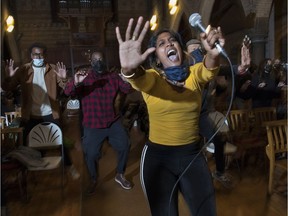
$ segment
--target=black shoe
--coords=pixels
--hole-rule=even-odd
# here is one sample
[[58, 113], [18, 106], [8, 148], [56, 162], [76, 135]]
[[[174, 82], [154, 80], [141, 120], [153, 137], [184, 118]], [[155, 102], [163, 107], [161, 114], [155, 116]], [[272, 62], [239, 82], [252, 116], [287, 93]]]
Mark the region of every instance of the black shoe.
[[230, 176], [227, 174], [220, 174], [219, 172], [216, 171], [212, 172], [212, 174], [213, 178], [220, 182], [224, 187], [229, 189], [233, 187], [232, 176]]
[[121, 187], [128, 190], [132, 188], [131, 183], [127, 180], [125, 178], [123, 174], [117, 174], [115, 178], [115, 181], [121, 185]]
[[88, 187], [86, 191], [86, 195], [89, 196], [94, 195], [96, 191], [96, 187], [97, 183], [96, 181], [92, 181]]

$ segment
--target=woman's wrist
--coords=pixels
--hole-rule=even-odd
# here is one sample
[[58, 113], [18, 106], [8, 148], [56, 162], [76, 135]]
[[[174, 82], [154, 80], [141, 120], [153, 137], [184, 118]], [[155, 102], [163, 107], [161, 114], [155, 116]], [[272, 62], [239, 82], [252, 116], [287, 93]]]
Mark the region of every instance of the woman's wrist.
[[240, 65], [238, 67], [238, 73], [240, 74], [244, 74], [246, 71], [247, 73], [247, 71], [249, 67]]
[[68, 78], [66, 77], [61, 79], [63, 83], [64, 81], [66, 83], [68, 80]]
[[74, 86], [76, 87], [80, 86], [81, 83], [79, 82], [75, 82], [74, 80]]
[[144, 74], [145, 72], [145, 70], [141, 65], [139, 66], [135, 69], [131, 70], [128, 70], [124, 68], [121, 68], [120, 73], [122, 74], [120, 75], [127, 79], [132, 79], [132, 78], [134, 79]]
[[132, 71], [132, 74], [129, 70], [129, 72], [126, 70], [122, 68], [121, 68], [120, 72], [123, 77], [127, 79], [130, 79], [134, 77], [135, 76], [135, 72]]
[[218, 68], [220, 65], [218, 56], [217, 58], [216, 58], [212, 56], [206, 55], [205, 54], [203, 61], [204, 66], [209, 70], [213, 70]]

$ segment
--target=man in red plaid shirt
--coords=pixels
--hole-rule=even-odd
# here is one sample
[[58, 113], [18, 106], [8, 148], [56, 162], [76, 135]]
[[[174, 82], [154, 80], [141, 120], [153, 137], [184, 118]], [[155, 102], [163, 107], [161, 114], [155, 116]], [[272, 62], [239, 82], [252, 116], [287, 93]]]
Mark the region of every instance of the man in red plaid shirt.
[[81, 101], [81, 106], [83, 118], [82, 120], [83, 132], [82, 145], [85, 159], [91, 179], [91, 183], [87, 191], [87, 195], [91, 195], [95, 193], [95, 191], [97, 180], [97, 163], [101, 156], [101, 148], [105, 139], [107, 139], [113, 148], [117, 151], [118, 157], [117, 173], [114, 180], [121, 185], [125, 189], [131, 189], [132, 187], [131, 183], [124, 178], [124, 173], [127, 161], [130, 143], [127, 131], [124, 127], [121, 122], [119, 113], [116, 113], [114, 107], [114, 102], [117, 95], [120, 92], [127, 94], [134, 91], [129, 83], [122, 80], [118, 73], [108, 72], [107, 68], [104, 61], [103, 53], [99, 52], [94, 52], [91, 57], [91, 62], [92, 68], [88, 70], [81, 69], [76, 72], [73, 79], [68, 82], [65, 89], [65, 94], [74, 97], [78, 97]]

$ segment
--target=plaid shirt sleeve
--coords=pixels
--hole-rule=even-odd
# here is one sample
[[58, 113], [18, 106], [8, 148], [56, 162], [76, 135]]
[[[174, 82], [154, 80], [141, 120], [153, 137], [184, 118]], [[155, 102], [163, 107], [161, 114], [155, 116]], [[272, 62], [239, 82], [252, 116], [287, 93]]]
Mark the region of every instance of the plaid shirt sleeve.
[[73, 82], [68, 82], [65, 90], [65, 94], [72, 95], [77, 95], [81, 101], [81, 107], [83, 115], [83, 126], [90, 128], [107, 128], [115, 121], [120, 117], [115, 113], [114, 108], [114, 101], [119, 90], [120, 91], [127, 94], [133, 91], [132, 87], [129, 83], [125, 82], [120, 78], [118, 74], [111, 72], [101, 75], [99, 75], [91, 71], [85, 79], [82, 84], [76, 87], [74, 86]]

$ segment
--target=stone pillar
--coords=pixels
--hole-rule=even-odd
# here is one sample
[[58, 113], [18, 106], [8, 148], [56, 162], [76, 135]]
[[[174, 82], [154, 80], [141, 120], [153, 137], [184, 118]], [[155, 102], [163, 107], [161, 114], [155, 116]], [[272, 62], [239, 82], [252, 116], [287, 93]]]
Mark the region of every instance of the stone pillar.
[[251, 56], [252, 62], [253, 62], [257, 65], [259, 65], [260, 62], [265, 59], [265, 55], [266, 51], [265, 49], [267, 41], [266, 36], [262, 35], [250, 35], [250, 38], [252, 42]]

